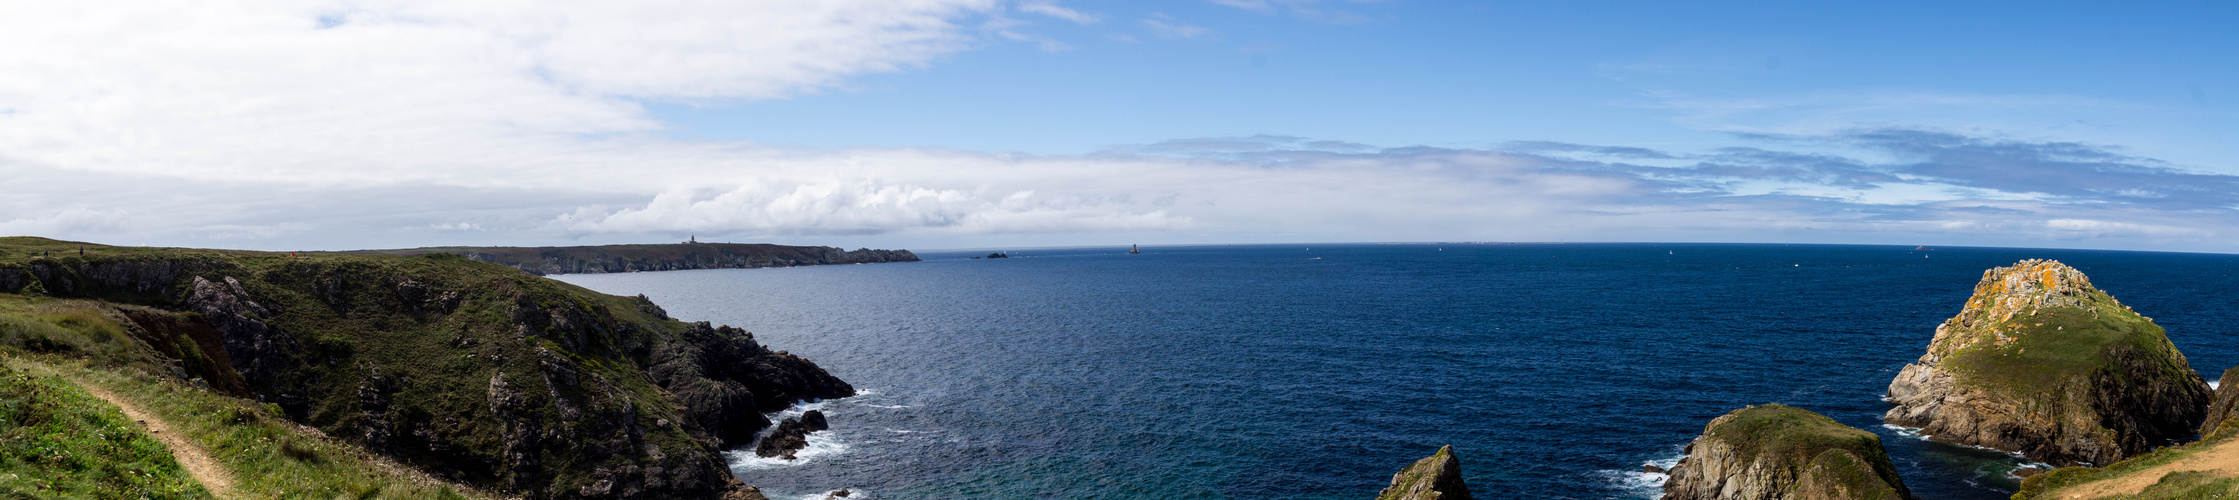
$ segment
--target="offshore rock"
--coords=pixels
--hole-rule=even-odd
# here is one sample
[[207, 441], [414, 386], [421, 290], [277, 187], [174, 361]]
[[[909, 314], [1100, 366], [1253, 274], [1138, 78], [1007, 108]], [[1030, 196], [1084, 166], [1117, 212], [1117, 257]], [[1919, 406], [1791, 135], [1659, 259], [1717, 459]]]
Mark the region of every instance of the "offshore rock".
[[2022, 453], [2030, 459], [2059, 465], [2109, 464], [2191, 436], [2201, 424], [2211, 397], [2210, 389], [2158, 326], [2093, 286], [2081, 272], [2052, 260], [2024, 260], [2015, 265], [1987, 270], [1962, 312], [1941, 324], [1919, 362], [1905, 366], [1889, 386], [1888, 396], [1896, 406], [1884, 415], [1885, 422], [1918, 428], [1936, 440]]
[[1377, 500], [1473, 500], [1471, 495], [1461, 475], [1458, 457], [1454, 453], [1450, 444], [1439, 449], [1434, 455], [1421, 459], [1395, 474], [1390, 485], [1379, 493]]
[[2239, 426], [2224, 426], [2232, 417], [2239, 416], [2239, 388], [2234, 388], [2233, 382], [2239, 381], [2239, 366], [2224, 371], [2213, 393], [2213, 401], [2199, 430], [2204, 441], [2221, 429], [2239, 429]]
[[1739, 409], [1710, 421], [1702, 435], [1688, 445], [1688, 456], [1672, 468], [1663, 489], [1665, 500], [1818, 500], [1859, 499], [1898, 500], [1911, 498], [1875, 434], [1842, 424], [1820, 414], [1783, 405], [1770, 404]]
[[755, 452], [757, 456], [768, 458], [780, 457], [790, 460], [795, 458], [795, 452], [807, 446], [806, 437], [812, 431], [798, 418], [786, 418], [778, 424], [770, 434], [762, 439], [758, 444]]

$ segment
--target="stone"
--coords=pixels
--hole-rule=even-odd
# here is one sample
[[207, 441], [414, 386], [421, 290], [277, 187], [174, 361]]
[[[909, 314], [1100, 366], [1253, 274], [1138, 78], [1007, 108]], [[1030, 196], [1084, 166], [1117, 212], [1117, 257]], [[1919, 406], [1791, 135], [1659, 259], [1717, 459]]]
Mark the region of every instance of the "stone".
[[1379, 493], [1377, 500], [1473, 500], [1461, 474], [1459, 460], [1450, 444], [1441, 448], [1431, 456], [1419, 460], [1395, 474], [1390, 485]]

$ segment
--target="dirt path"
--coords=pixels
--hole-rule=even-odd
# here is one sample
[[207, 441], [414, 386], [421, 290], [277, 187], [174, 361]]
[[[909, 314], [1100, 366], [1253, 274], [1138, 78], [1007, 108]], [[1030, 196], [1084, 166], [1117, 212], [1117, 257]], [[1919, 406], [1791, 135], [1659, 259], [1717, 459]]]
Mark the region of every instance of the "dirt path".
[[2191, 471], [2206, 471], [2227, 477], [2239, 474], [2239, 440], [2232, 440], [2169, 463], [2137, 471], [2118, 478], [2076, 485], [2050, 492], [2037, 498], [2066, 500], [2071, 499], [2094, 499], [2120, 495], [2133, 495], [2158, 482], [2165, 476], [2171, 473]]
[[90, 394], [119, 408], [126, 416], [145, 425], [150, 433], [165, 445], [184, 469], [218, 499], [235, 499], [231, 486], [231, 476], [215, 458], [183, 435], [175, 432], [166, 422], [133, 406], [129, 402], [98, 386], [77, 380], [71, 380]]

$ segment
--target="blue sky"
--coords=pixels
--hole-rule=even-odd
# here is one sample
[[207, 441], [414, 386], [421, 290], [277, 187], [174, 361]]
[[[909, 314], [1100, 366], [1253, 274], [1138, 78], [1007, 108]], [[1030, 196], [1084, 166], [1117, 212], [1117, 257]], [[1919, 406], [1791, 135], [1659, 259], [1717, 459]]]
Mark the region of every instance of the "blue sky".
[[[2233, 157], [2233, 142], [2213, 140], [2239, 132], [2239, 63], [2239, 7], [2228, 3], [2181, 6], [2007, 4], [1966, 6], [1864, 3], [1425, 2], [1327, 3], [1243, 9], [1205, 2], [1084, 2], [1070, 7], [1097, 19], [1088, 25], [1023, 14], [1015, 30], [1062, 44], [1058, 50], [1002, 40], [946, 57], [921, 69], [861, 77], [840, 89], [787, 99], [744, 102], [650, 103], [674, 135], [828, 147], [903, 146], [1061, 154], [1089, 153], [1108, 146], [1183, 138], [1270, 134], [1334, 139], [1386, 146], [1491, 147], [1516, 140], [1673, 147], [1716, 147], [1735, 143], [1728, 131], [1897, 126], [1995, 130], [2008, 134], [2131, 144], [2203, 164]], [[1163, 37], [1149, 22], [1199, 27], [1205, 31], [1186, 39]]]
[[623, 243], [683, 239], [921, 248], [1350, 241], [1699, 241], [2031, 246], [2231, 252], [2239, 234], [2239, 4], [2223, 3], [1422, 2], [1418, 1], [766, 0], [610, 4], [330, 0], [192, 5], [130, 0], [110, 4], [32, 3], [0, 21], [0, 186], [0, 232], [128, 244], [287, 249]]

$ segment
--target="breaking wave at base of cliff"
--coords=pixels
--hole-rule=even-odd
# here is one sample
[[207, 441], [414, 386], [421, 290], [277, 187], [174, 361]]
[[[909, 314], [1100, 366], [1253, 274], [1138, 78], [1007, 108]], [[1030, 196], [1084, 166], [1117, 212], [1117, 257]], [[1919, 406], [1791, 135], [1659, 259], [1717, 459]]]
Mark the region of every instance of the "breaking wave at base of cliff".
[[[1663, 496], [1662, 487], [1670, 478], [1668, 473], [1648, 472], [1643, 468], [1595, 471], [1594, 474], [1624, 493], [1619, 498], [1627, 500], [1650, 500], [1659, 499]], [[1688, 456], [1684, 453], [1685, 443], [1671, 446], [1668, 454], [1644, 461], [1639, 465], [1646, 466], [1650, 465], [1668, 471]]]

